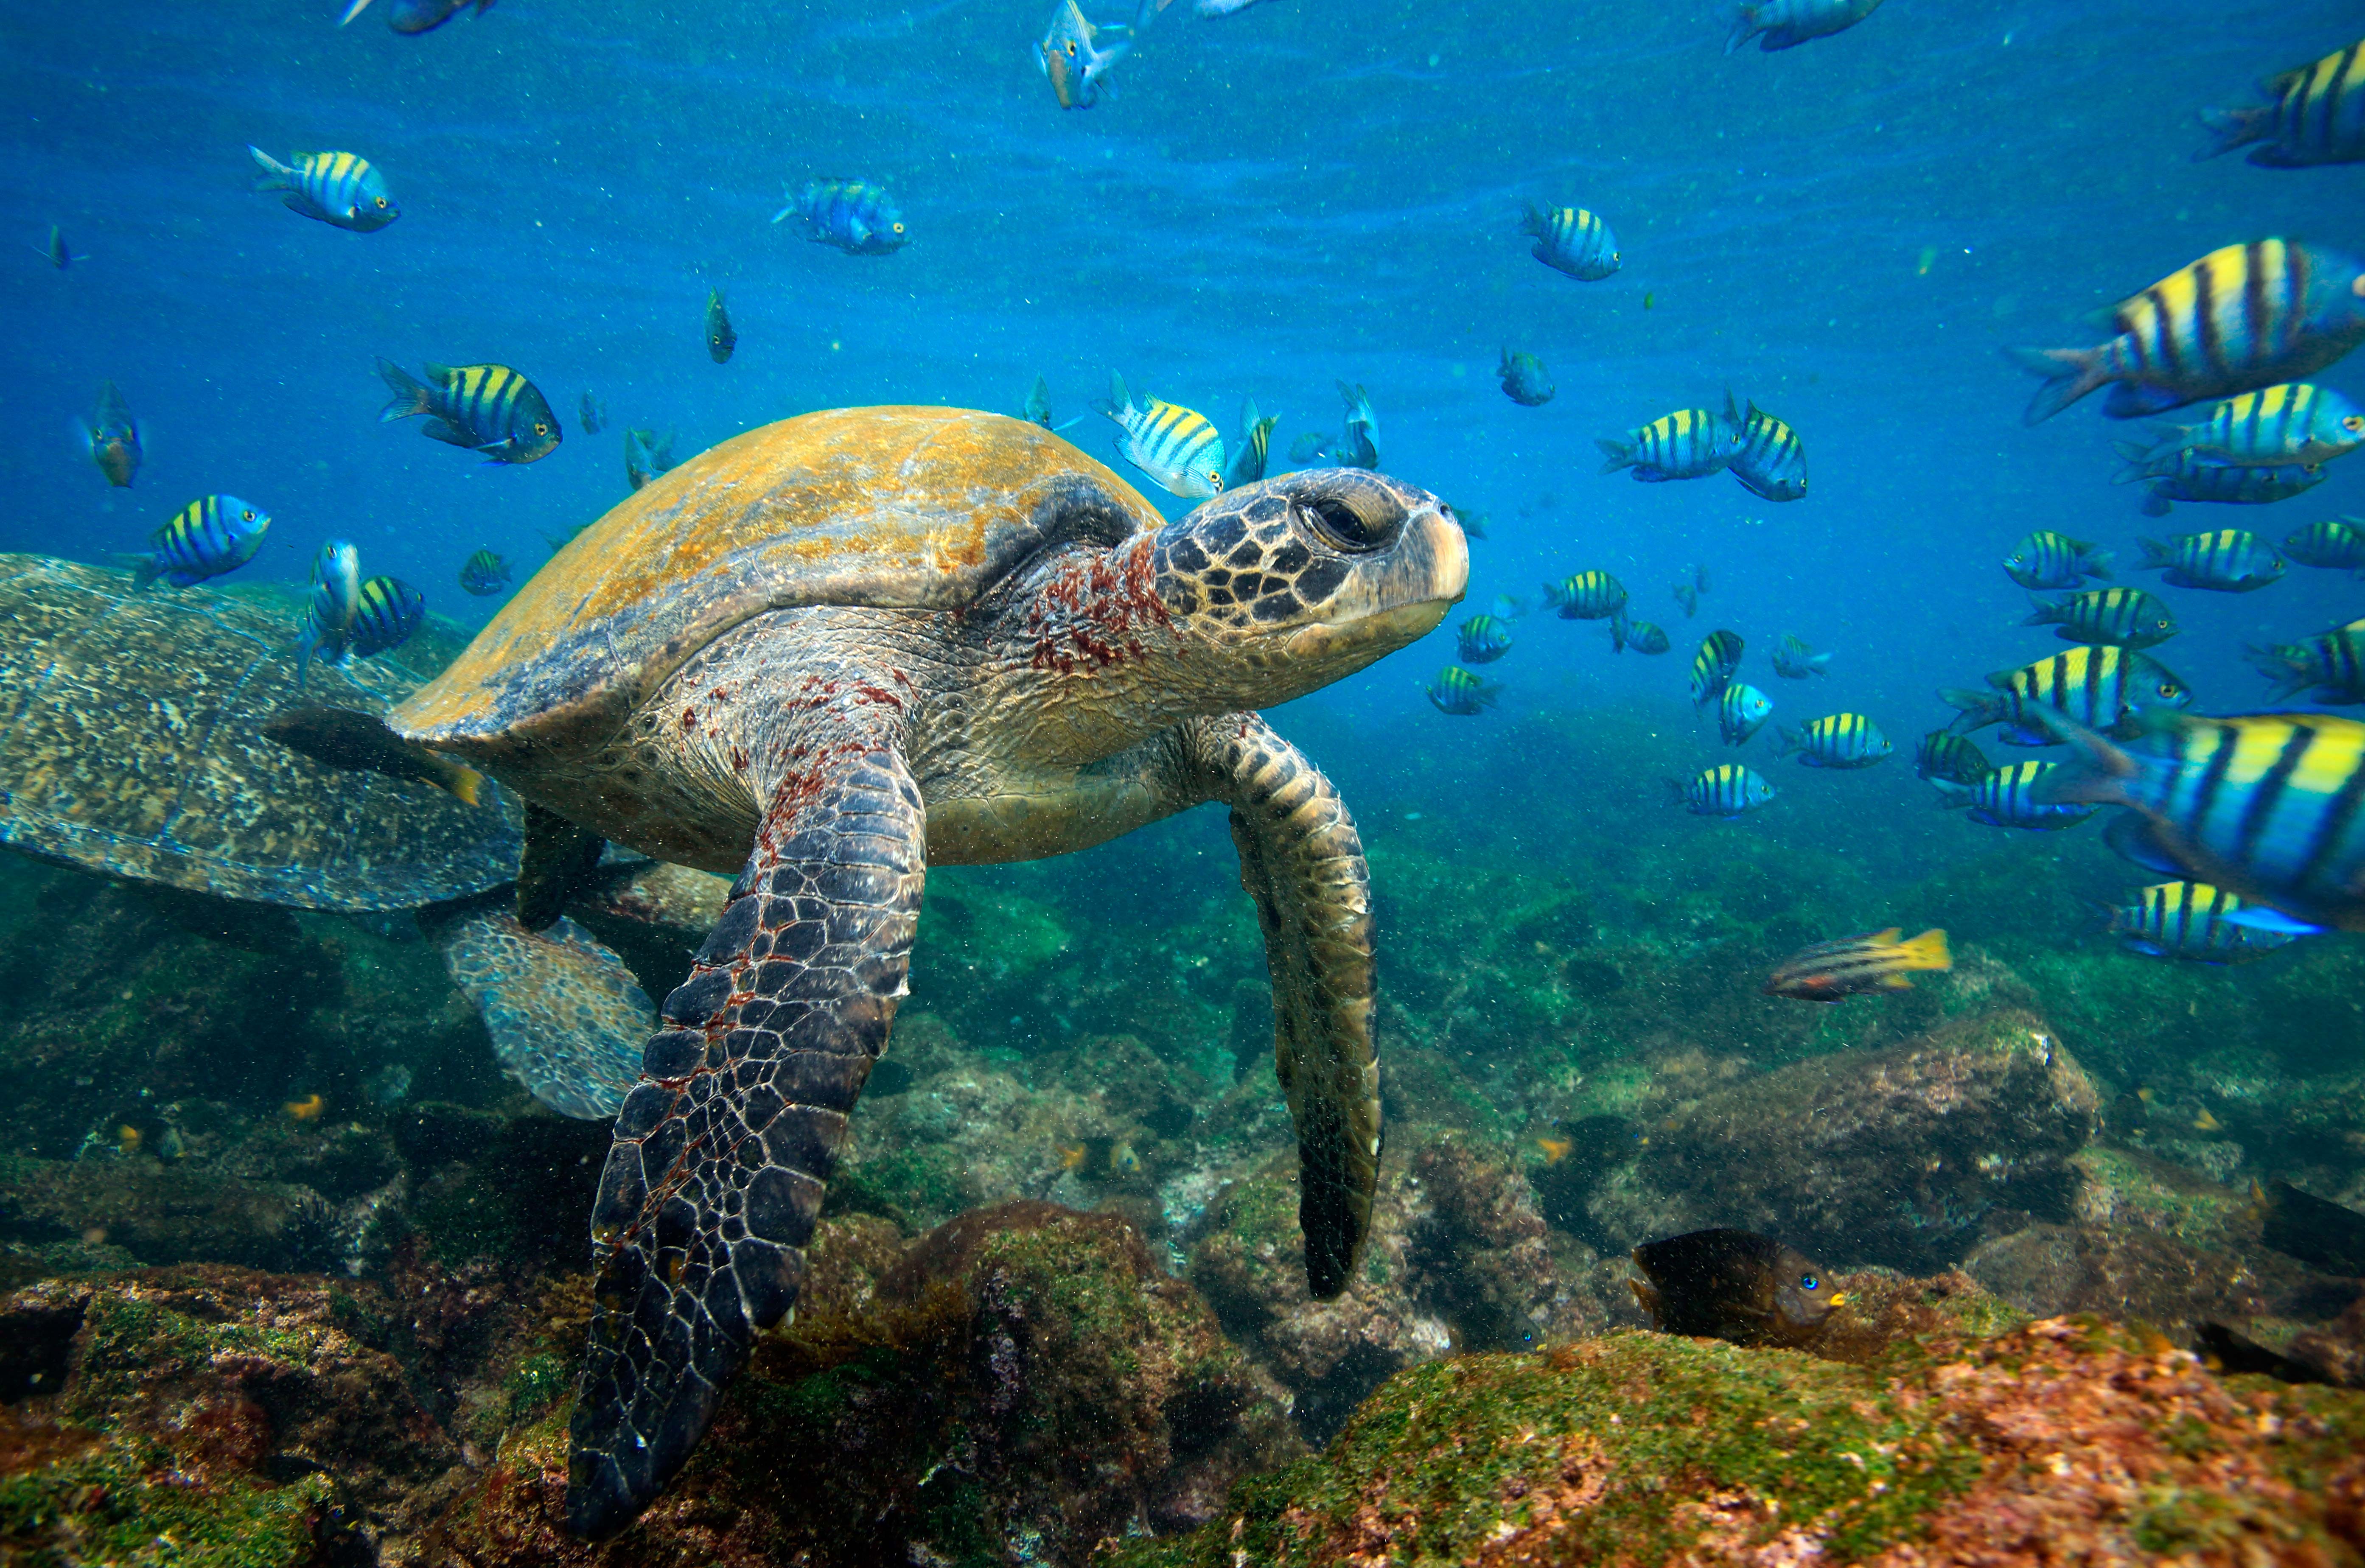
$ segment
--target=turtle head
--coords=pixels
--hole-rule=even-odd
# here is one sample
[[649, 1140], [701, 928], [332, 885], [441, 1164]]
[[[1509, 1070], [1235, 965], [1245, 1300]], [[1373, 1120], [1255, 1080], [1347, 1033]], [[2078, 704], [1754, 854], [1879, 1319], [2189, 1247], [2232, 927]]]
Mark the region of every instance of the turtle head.
[[1299, 472], [1227, 491], [1157, 532], [1152, 547], [1157, 597], [1167, 612], [1192, 709], [1212, 712], [1279, 704], [1335, 681], [1418, 639], [1436, 627], [1466, 589], [1469, 561], [1464, 535], [1448, 508], [1432, 496], [1384, 476], [1355, 468]]

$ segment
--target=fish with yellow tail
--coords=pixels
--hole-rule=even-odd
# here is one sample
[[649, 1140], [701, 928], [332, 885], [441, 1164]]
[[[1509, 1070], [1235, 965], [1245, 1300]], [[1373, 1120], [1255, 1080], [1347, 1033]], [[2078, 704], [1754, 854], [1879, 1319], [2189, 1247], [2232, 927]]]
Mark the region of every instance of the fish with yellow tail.
[[[1087, 20], [1076, 0], [1061, 0], [1042, 39], [1037, 45], [1037, 62], [1063, 110], [1094, 106], [1103, 93], [1115, 96], [1115, 84], [1106, 80], [1107, 73], [1132, 47], [1131, 28], [1117, 24], [1096, 25]], [[1104, 48], [1100, 41], [1104, 36], [1113, 40]]]
[[1832, 1004], [1852, 995], [1911, 989], [1910, 972], [1950, 970], [1952, 964], [1945, 930], [1933, 927], [1911, 939], [1900, 941], [1901, 927], [1893, 928], [1810, 946], [1792, 955], [1775, 969], [1763, 989], [1764, 994]]
[[2281, 73], [2261, 84], [2270, 104], [2232, 109], [2202, 111], [2202, 121], [2213, 133], [2213, 144], [2193, 156], [2200, 162], [2247, 145], [2253, 147], [2247, 162], [2262, 167], [2291, 168], [2365, 162], [2365, 40], [2328, 54], [2311, 64]]
[[1120, 455], [1171, 493], [1194, 500], [1211, 498], [1225, 489], [1226, 452], [1223, 437], [1213, 422], [1194, 410], [1147, 396], [1139, 407], [1134, 403], [1122, 375], [1113, 374], [1111, 401], [1098, 406], [1099, 411], [1119, 426], [1123, 433], [1115, 443]]
[[1629, 1282], [1635, 1297], [1661, 1333], [1722, 1338], [1743, 1346], [1770, 1345], [1799, 1349], [1821, 1337], [1831, 1311], [1844, 1305], [1846, 1297], [1815, 1263], [1789, 1246], [1752, 1232], [1721, 1228], [1694, 1232], [1638, 1246], [1631, 1255], [1642, 1277]]
[[2022, 367], [2046, 379], [2023, 417], [2036, 425], [2103, 386], [2113, 386], [2103, 412], [2113, 419], [2139, 418], [2208, 398], [2225, 398], [2304, 377], [2336, 362], [2365, 339], [2365, 261], [2331, 248], [2272, 238], [2220, 248], [2120, 303], [2109, 318], [2114, 338], [2092, 348], [2007, 351]]

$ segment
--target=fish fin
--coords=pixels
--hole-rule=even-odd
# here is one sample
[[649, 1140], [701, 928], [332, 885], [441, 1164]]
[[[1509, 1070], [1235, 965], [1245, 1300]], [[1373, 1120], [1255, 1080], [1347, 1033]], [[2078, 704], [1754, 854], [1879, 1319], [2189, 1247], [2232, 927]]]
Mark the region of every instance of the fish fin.
[[1902, 973], [1891, 973], [1882, 977], [1878, 983], [1882, 990], [1902, 990], [1912, 989], [1911, 981]]
[[2006, 713], [2001, 700], [1993, 693], [1966, 689], [1940, 689], [1938, 695], [1942, 700], [1960, 711], [1956, 719], [1948, 727], [1950, 732], [1961, 734], [2000, 722]]
[[422, 434], [447, 443], [474, 450], [477, 444], [474, 437], [461, 431], [442, 418], [432, 418], [422, 428]]
[[[341, 28], [349, 24], [366, 9], [373, 0], [353, 0], [353, 2], [341, 17], [338, 23]], [[485, 4], [489, 4], [489, 0], [484, 0]]]
[[2219, 917], [2224, 923], [2262, 933], [2297, 936], [2321, 934], [2332, 928], [2292, 916], [2281, 910], [2267, 905], [2253, 905]]
[[1940, 792], [1939, 805], [1942, 810], [1966, 810], [1975, 802], [1975, 788], [1948, 779], [1933, 778], [1928, 781]]
[[1750, 39], [1764, 29], [1758, 19], [1758, 6], [1752, 4], [1743, 4], [1737, 9], [1734, 21], [1724, 46], [1724, 52], [1728, 57], [1738, 52], [1745, 47]]
[[2113, 442], [2113, 450], [2123, 461], [2124, 465], [2113, 477], [2113, 484], [2127, 484], [2154, 476], [2147, 471], [2151, 450], [2139, 442], [2122, 440]]
[[2023, 369], [2046, 378], [2023, 415], [2023, 423], [2033, 426], [2047, 420], [2110, 381], [2101, 351], [2090, 349], [2041, 349], [2014, 347], [2006, 349], [2007, 355]]
[[2129, 382], [2122, 382], [2113, 387], [2104, 405], [2105, 417], [2116, 420], [2137, 419], [2180, 408], [2193, 400], [2163, 388]]
[[135, 591], [144, 590], [154, 582], [163, 570], [162, 566], [152, 554], [141, 553], [118, 553], [115, 558], [118, 565], [133, 572]]
[[1544, 214], [1531, 199], [1523, 199], [1520, 230], [1523, 235], [1541, 238], [1548, 232], [1548, 222]]
[[1900, 957], [1908, 962], [1908, 967], [1917, 969], [1951, 970], [1952, 961], [1944, 928], [1932, 928], [1900, 945]]
[[796, 209], [793, 206], [781, 207], [771, 216], [770, 222], [775, 225], [779, 223], [794, 213]]
[[1623, 441], [1608, 438], [1596, 438], [1596, 443], [1608, 459], [1600, 471], [1606, 474], [1634, 466], [1636, 461], [1631, 445]]
[[376, 360], [377, 373], [396, 397], [382, 408], [378, 417], [381, 423], [426, 413], [430, 406], [430, 388], [391, 361], [381, 357]]
[[2270, 134], [2274, 106], [2270, 105], [2230, 109], [2203, 109], [2199, 116], [2202, 125], [2212, 134], [2212, 144], [2192, 153], [2192, 162], [2207, 161], [2239, 147], [2260, 140]]
[[1132, 411], [1134, 402], [1120, 372], [1111, 371], [1111, 397], [1108, 405], [1095, 406], [1105, 415], [1123, 424], [1123, 415]]
[[2139, 762], [2113, 742], [2058, 713], [2045, 712], [2029, 715], [2057, 739], [2072, 745], [2081, 754], [2054, 768], [2032, 783], [2031, 797], [2035, 803], [2049, 805], [2078, 803], [2132, 804], [2124, 782], [2142, 772]]
[[563, 919], [545, 932], [529, 932], [504, 910], [482, 907], [436, 930], [436, 943], [454, 984], [479, 1008], [502, 1069], [552, 1109], [580, 1121], [611, 1119], [639, 1079], [647, 1040], [658, 1026], [657, 1010], [623, 962], [577, 924]]
[[2032, 612], [2019, 624], [2025, 626], [2060, 624], [2068, 619], [2066, 606], [2062, 603], [2049, 603], [2031, 594]]
[[1785, 726], [1777, 726], [1777, 742], [1774, 751], [1777, 759], [1786, 758], [1803, 747], [1803, 731]]
[[2152, 519], [2169, 516], [2172, 509], [2172, 503], [2163, 487], [2155, 485], [2146, 494], [2139, 508], [2142, 514]]
[[2174, 566], [2175, 562], [2174, 552], [2168, 546], [2155, 540], [2138, 537], [2137, 543], [2145, 557], [2137, 566], [2137, 570], [2152, 570]]
[[262, 191], [288, 189], [286, 181], [293, 177], [294, 170], [291, 166], [280, 162], [250, 143], [248, 150], [254, 162], [263, 172], [263, 176], [256, 181], [253, 189]]
[[2078, 546], [2078, 564], [2080, 570], [2088, 576], [2109, 580], [2113, 577], [2112, 568], [2115, 561], [2115, 552], [2097, 549], [2091, 545], [2080, 543]]
[[2191, 876], [2191, 869], [2163, 844], [2152, 822], [2138, 812], [2130, 811], [2122, 813], [2104, 829], [2104, 842], [2123, 857], [2151, 871], [2177, 878]]
[[1882, 946], [1897, 945], [1901, 935], [1901, 927], [1894, 926], [1866, 934], [1856, 940]]

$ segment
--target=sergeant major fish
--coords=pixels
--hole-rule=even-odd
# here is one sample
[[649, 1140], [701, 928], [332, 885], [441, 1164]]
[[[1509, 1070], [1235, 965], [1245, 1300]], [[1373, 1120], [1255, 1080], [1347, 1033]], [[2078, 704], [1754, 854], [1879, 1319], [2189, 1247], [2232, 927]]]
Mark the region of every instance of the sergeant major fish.
[[1459, 666], [1447, 666], [1440, 670], [1434, 682], [1427, 684], [1423, 688], [1431, 702], [1440, 712], [1452, 716], [1473, 716], [1493, 707], [1498, 699], [1501, 689], [1499, 684], [1485, 680]]
[[1720, 629], [1711, 632], [1698, 649], [1690, 672], [1690, 700], [1697, 709], [1720, 697], [1739, 666], [1744, 651], [1743, 640], [1731, 630]]
[[1464, 664], [1484, 664], [1495, 662], [1507, 655], [1513, 644], [1512, 629], [1507, 622], [1492, 614], [1482, 613], [1464, 620], [1456, 629], [1459, 659]]
[[1908, 972], [1951, 970], [1952, 965], [1945, 930], [1933, 928], [1900, 942], [1901, 927], [1891, 928], [1811, 946], [1792, 955], [1776, 969], [1762, 991], [1765, 994], [1833, 1004], [1847, 997], [1877, 991], [1911, 989]]
[[450, 367], [428, 362], [423, 383], [387, 359], [377, 360], [378, 374], [396, 396], [379, 411], [381, 423], [425, 414], [432, 416], [421, 432], [434, 439], [478, 452], [490, 462], [518, 465], [533, 463], [557, 448], [564, 434], [543, 394], [521, 374], [505, 365], [485, 364]]
[[2027, 424], [2040, 423], [2092, 391], [2115, 383], [2103, 412], [2125, 420], [2303, 378], [2338, 360], [2365, 338], [2365, 264], [2346, 252], [2280, 239], [2224, 246], [2122, 302], [2111, 316], [2116, 337], [2091, 349], [2009, 350], [2022, 367], [2046, 378], [2023, 417]]
[[2220, 402], [2201, 422], [2162, 428], [2162, 438], [2142, 454], [2146, 460], [2166, 461], [2180, 451], [2229, 465], [2254, 466], [2322, 463], [2365, 444], [2365, 411], [2337, 390], [2302, 382], [2277, 385]]
[[116, 384], [109, 379], [102, 384], [92, 424], [82, 427], [82, 433], [88, 455], [115, 487], [129, 487], [143, 457], [140, 431]]
[[465, 591], [475, 597], [490, 597], [499, 594], [510, 586], [512, 575], [510, 566], [504, 557], [488, 548], [479, 548], [468, 556], [459, 570], [458, 579]]
[[1501, 349], [1497, 375], [1505, 395], [1523, 407], [1537, 407], [1550, 401], [1556, 392], [1540, 359], [1531, 353], [1511, 351], [1506, 346]]
[[305, 617], [297, 640], [299, 688], [307, 681], [310, 661], [317, 655], [339, 666], [349, 662], [353, 623], [359, 608], [361, 583], [358, 549], [350, 540], [331, 539], [323, 544], [314, 559]]
[[1559, 618], [1568, 620], [1602, 620], [1617, 616], [1628, 600], [1628, 592], [1615, 577], [1601, 569], [1591, 569], [1575, 574], [1556, 584], [1547, 583], [1541, 588], [1545, 601], [1552, 606]]
[[829, 245], [849, 254], [885, 256], [910, 243], [905, 219], [884, 189], [860, 180], [832, 177], [811, 180], [788, 196], [788, 204], [771, 215], [775, 225], [792, 216], [800, 218], [810, 241]]
[[190, 502], [152, 533], [151, 551], [126, 560], [133, 567], [136, 588], [143, 589], [160, 577], [174, 588], [187, 588], [238, 568], [254, 556], [273, 520], [258, 508], [233, 496], [217, 494]]
[[2365, 161], [2365, 40], [2267, 80], [2261, 90], [2275, 101], [2266, 106], [2202, 112], [2203, 122], [2214, 134], [2212, 145], [2194, 155], [2199, 162], [2244, 146], [2254, 146], [2247, 162], [2264, 167], [2291, 168]]
[[1340, 465], [1376, 471], [1381, 463], [1377, 442], [1377, 417], [1364, 386], [1339, 382], [1336, 383], [1344, 405], [1344, 433], [1342, 441], [1333, 445], [1329, 455]]
[[1732, 820], [1775, 799], [1777, 792], [1773, 787], [1748, 767], [1733, 762], [1706, 767], [1687, 782], [1671, 778], [1664, 780], [1674, 801], [1685, 804], [1692, 814]]
[[2113, 443], [2120, 455], [2129, 460], [2115, 476], [2117, 483], [2149, 481], [2141, 510], [2149, 517], [2167, 516], [2175, 501], [2253, 505], [2268, 504], [2297, 496], [2329, 477], [2320, 466], [2288, 465], [2273, 466], [2243, 466], [2227, 464], [2188, 451], [2178, 451], [2166, 459], [2152, 458], [2139, 442]]
[[1967, 785], [1977, 785], [1996, 769], [1974, 743], [1944, 728], [1926, 733], [1916, 745], [1915, 775], [1924, 780], [1944, 780]]
[[1671, 643], [1667, 633], [1656, 623], [1629, 620], [1621, 613], [1611, 621], [1612, 651], [1621, 653], [1629, 648], [1646, 655], [1663, 655], [1670, 651]]
[[1709, 409], [1686, 409], [1667, 414], [1619, 438], [1597, 438], [1597, 444], [1605, 454], [1604, 474], [1630, 468], [1636, 481], [1651, 483], [1703, 477], [1728, 467], [1738, 447], [1739, 433]]
[[703, 325], [705, 343], [711, 357], [717, 364], [728, 363], [735, 350], [736, 334], [728, 316], [723, 290], [715, 288], [711, 290], [705, 308]]
[[1801, 499], [1809, 488], [1802, 442], [1794, 429], [1751, 402], [1744, 413], [1736, 409], [1728, 390], [1725, 415], [1727, 427], [1737, 432], [1737, 445], [1730, 463], [1730, 472], [1745, 488], [1767, 500], [1779, 503]]
[[[1076, 0], [1060, 0], [1037, 49], [1037, 62], [1062, 109], [1088, 108], [1096, 104], [1104, 85], [1114, 96], [1114, 83], [1104, 83], [1107, 73], [1132, 46], [1131, 29], [1121, 26], [1096, 27], [1086, 18]], [[1104, 48], [1098, 42], [1103, 33], [1125, 35]]]
[[2110, 578], [2113, 554], [2052, 531], [2039, 530], [2024, 537], [2002, 561], [2003, 570], [2021, 587], [2032, 589], [2078, 588], [2086, 577]]
[[401, 579], [383, 575], [369, 578], [361, 585], [350, 633], [350, 650], [355, 657], [367, 657], [399, 647], [416, 633], [424, 619], [424, 599], [418, 589]]
[[1129, 463], [1172, 494], [1191, 498], [1207, 498], [1224, 491], [1226, 454], [1224, 440], [1214, 423], [1194, 410], [1145, 396], [1143, 406], [1135, 406], [1121, 375], [1113, 374], [1111, 401], [1096, 407], [1124, 432], [1115, 442], [1116, 450]]
[[2287, 568], [2280, 557], [2246, 531], [2228, 529], [2180, 536], [2166, 544], [2146, 539], [2137, 541], [2145, 554], [2138, 570], [2165, 569], [2162, 581], [2172, 586], [2232, 593], [2255, 591], [2280, 579]]
[[2148, 648], [2174, 637], [2179, 631], [2173, 613], [2163, 601], [2143, 590], [2127, 587], [2075, 593], [2050, 603], [2032, 599], [2033, 610], [2022, 625], [2057, 625], [2057, 635], [2065, 642], [2098, 644], [2108, 644], [2134, 649]]
[[1256, 403], [1250, 399], [1244, 402], [1241, 416], [1241, 444], [1230, 468], [1229, 484], [1234, 487], [1262, 480], [1268, 469], [1272, 432], [1278, 422], [1277, 416], [1260, 417]]
[[1823, 716], [1799, 729], [1777, 727], [1777, 758], [1798, 755], [1802, 765], [1816, 768], [1857, 769], [1874, 766], [1893, 754], [1893, 745], [1866, 716], [1850, 712]]
[[1614, 235], [1605, 220], [1590, 210], [1571, 207], [1544, 210], [1529, 202], [1525, 206], [1520, 231], [1537, 240], [1530, 254], [1544, 264], [1581, 281], [1598, 281], [1619, 271], [1622, 259]]
[[1718, 709], [1720, 732], [1725, 745], [1743, 745], [1765, 725], [1773, 711], [1773, 704], [1764, 692], [1746, 683], [1734, 681], [1728, 684], [1720, 697]]
[[1759, 0], [1741, 6], [1723, 50], [1728, 56], [1743, 49], [1753, 37], [1758, 38], [1761, 52], [1779, 51], [1847, 29], [1866, 18], [1881, 4], [1881, 0]]
[[2031, 759], [2003, 765], [1972, 786], [1937, 778], [1930, 780], [1942, 795], [1942, 805], [1948, 810], [1967, 810], [1970, 819], [1981, 824], [2034, 831], [2057, 831], [2077, 825], [2092, 816], [2094, 807], [2056, 801], [2043, 797], [2039, 788], [2061, 765]]
[[2345, 705], [2365, 702], [2365, 619], [2296, 644], [2247, 648], [2247, 655], [2260, 673], [2277, 683], [2276, 700], [2283, 700], [2314, 687], [2306, 700], [2322, 705]]
[[1940, 698], [1961, 711], [1952, 727], [1960, 734], [2009, 721], [2001, 737], [2007, 744], [2025, 746], [2055, 744], [2048, 715], [2062, 714], [2096, 728], [2114, 729], [2143, 707], [2185, 708], [2193, 699], [2183, 680], [2146, 655], [2113, 645], [2079, 645], [2013, 670], [1994, 672], [1985, 678], [1991, 690], [1941, 689]]
[[2260, 930], [2232, 918], [2259, 907], [2227, 890], [2188, 879], [2151, 885], [2135, 891], [2132, 903], [2109, 908], [2109, 930], [2122, 936], [2124, 946], [2146, 956], [2222, 965], [2242, 961], [2289, 944], [2298, 934], [2282, 929]]
[[1782, 678], [1803, 679], [1814, 676], [1827, 675], [1832, 654], [1815, 652], [1811, 646], [1795, 635], [1785, 633], [1777, 642], [1772, 659], [1777, 675]]
[[2345, 517], [2307, 525], [2287, 535], [2281, 545], [2282, 553], [2300, 564], [2317, 568], [2365, 572], [2365, 520]]
[[263, 174], [253, 187], [260, 191], [284, 191], [284, 205], [298, 214], [353, 231], [370, 232], [385, 228], [401, 215], [380, 173], [365, 160], [351, 152], [296, 152], [292, 163], [282, 163], [251, 145], [248, 151]]

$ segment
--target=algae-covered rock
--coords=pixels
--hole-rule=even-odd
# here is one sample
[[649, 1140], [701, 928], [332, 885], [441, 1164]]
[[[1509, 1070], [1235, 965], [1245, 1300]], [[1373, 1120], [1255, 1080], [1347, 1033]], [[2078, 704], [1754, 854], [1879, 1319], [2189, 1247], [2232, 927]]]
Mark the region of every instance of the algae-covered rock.
[[2352, 1562], [2365, 1544], [2365, 1395], [2214, 1377], [2190, 1353], [2091, 1319], [2050, 1319], [1983, 1340], [1943, 1333], [1905, 1342], [1869, 1367], [1632, 1331], [1530, 1356], [1464, 1356], [1404, 1372], [1365, 1404], [1326, 1455], [1234, 1488], [1225, 1517], [1180, 1540], [1133, 1545], [1104, 1559], [1113, 1568], [1279, 1568], [1313, 1563], [1440, 1564], [2046, 1563], [2176, 1560], [2193, 1563]]

